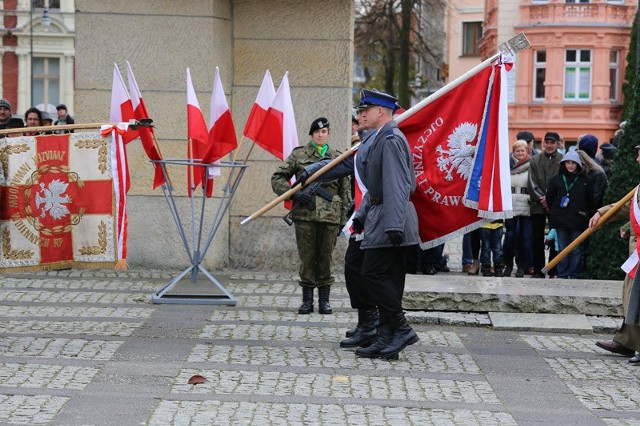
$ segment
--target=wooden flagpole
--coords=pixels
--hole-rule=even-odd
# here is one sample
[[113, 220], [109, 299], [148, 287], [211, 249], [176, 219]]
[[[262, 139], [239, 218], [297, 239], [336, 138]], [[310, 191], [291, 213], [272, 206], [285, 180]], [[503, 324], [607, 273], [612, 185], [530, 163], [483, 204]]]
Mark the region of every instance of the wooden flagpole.
[[595, 228], [588, 228], [564, 249], [553, 258], [542, 270], [543, 273], [546, 273], [554, 267], [572, 251], [577, 246], [608, 221], [612, 215], [613, 215], [633, 197], [636, 190], [634, 187], [630, 192], [612, 206], [599, 220]]
[[0, 130], [0, 135], [4, 135], [12, 133], [24, 133], [40, 131], [47, 131], [70, 130], [97, 129], [103, 126], [113, 126], [119, 123], [86, 123], [84, 124], [76, 124], [60, 125], [48, 126], [26, 127], [14, 128], [8, 129], [4, 129]]
[[[300, 185], [294, 185], [293, 187], [261, 208], [245, 219], [240, 223], [243, 225], [258, 217], [259, 217], [280, 203], [288, 199], [292, 195], [304, 187]], [[359, 143], [353, 146], [349, 149], [335, 158], [307, 179], [305, 187], [314, 181], [319, 177], [343, 161], [354, 153], [359, 145]]]
[[[440, 98], [489, 66], [500, 57], [501, 53], [506, 51], [513, 54], [530, 46], [525, 34], [521, 33], [500, 46], [501, 52], [495, 54], [434, 93], [421, 101], [398, 116], [393, 119], [399, 124], [432, 102]], [[241, 221], [241, 226], [262, 215], [302, 188], [298, 185], [276, 198], [248, 217]], [[317, 178], [354, 153], [354, 151], [359, 144], [357, 144], [330, 162], [307, 179], [307, 184], [312, 182]]]

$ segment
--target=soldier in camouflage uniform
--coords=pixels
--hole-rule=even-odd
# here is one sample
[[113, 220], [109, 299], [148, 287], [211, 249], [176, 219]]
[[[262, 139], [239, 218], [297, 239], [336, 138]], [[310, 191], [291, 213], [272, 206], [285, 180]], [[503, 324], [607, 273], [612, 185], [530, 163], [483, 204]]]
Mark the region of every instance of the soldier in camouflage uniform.
[[[315, 189], [313, 183], [306, 188], [295, 193], [292, 197], [294, 204], [291, 212], [291, 216], [295, 226], [297, 246], [301, 263], [299, 283], [303, 291], [302, 304], [299, 309], [299, 314], [310, 314], [313, 310], [313, 289], [318, 288], [319, 314], [331, 314], [332, 310], [329, 303], [330, 287], [335, 280], [331, 273], [331, 256], [340, 228], [347, 222], [347, 214], [351, 199], [349, 177], [321, 184]], [[308, 165], [329, 158], [334, 158], [340, 154], [326, 144], [329, 137], [329, 123], [326, 118], [321, 117], [313, 121], [309, 133], [313, 139], [306, 145], [296, 148], [272, 176], [271, 181], [274, 192], [280, 196], [290, 189], [289, 180], [294, 176], [298, 177]]]

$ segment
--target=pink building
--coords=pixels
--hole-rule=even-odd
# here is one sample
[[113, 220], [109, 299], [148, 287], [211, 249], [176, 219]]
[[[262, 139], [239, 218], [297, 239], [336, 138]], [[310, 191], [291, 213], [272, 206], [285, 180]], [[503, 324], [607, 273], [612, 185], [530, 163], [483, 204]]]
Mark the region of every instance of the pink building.
[[483, 35], [480, 45], [482, 59], [495, 54], [498, 45], [520, 32], [525, 33], [532, 47], [518, 53], [509, 108], [510, 136], [513, 141], [517, 131], [530, 130], [539, 142], [547, 130], [557, 131], [569, 146], [574, 144], [578, 136], [585, 133], [592, 133], [603, 143], [610, 141], [618, 128], [622, 111], [622, 88], [631, 29], [637, 6], [636, 0], [485, 0]]

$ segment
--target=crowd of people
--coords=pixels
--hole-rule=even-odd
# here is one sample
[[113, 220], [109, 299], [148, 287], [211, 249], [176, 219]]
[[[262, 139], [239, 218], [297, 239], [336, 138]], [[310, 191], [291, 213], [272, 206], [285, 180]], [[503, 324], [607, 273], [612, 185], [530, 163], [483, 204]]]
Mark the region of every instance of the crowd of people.
[[57, 118], [54, 120], [47, 111], [43, 111], [35, 107], [30, 107], [24, 114], [24, 119], [13, 114], [13, 109], [11, 103], [6, 99], [0, 99], [0, 130], [16, 129], [14, 133], [0, 134], [0, 138], [20, 136], [34, 136], [40, 134], [67, 133], [72, 132], [72, 130], [54, 130], [42, 129], [35, 131], [22, 131], [20, 129], [47, 126], [55, 126], [75, 123], [74, 118], [69, 114], [65, 104], [60, 104], [56, 106]]
[[513, 218], [484, 224], [479, 230], [468, 233], [463, 237], [462, 258], [463, 272], [473, 275], [508, 277], [515, 271], [515, 277], [553, 278], [576, 279], [583, 272], [588, 254], [588, 240], [578, 245], [552, 269], [545, 274], [542, 268], [570, 244], [588, 227], [590, 217], [601, 207], [616, 149], [611, 143], [602, 144], [598, 155], [598, 140], [594, 135], [586, 134], [579, 137], [575, 148], [565, 149], [563, 141], [557, 132], [550, 131], [545, 134], [539, 151], [533, 146], [534, 136], [529, 130], [518, 133], [512, 147], [510, 159]]

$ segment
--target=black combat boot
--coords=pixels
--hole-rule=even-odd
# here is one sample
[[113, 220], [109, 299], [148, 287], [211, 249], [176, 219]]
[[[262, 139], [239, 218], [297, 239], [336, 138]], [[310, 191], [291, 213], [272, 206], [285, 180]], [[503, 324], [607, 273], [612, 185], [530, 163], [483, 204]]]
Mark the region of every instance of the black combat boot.
[[330, 290], [331, 286], [323, 286], [318, 288], [319, 297], [318, 298], [319, 307], [318, 312], [321, 314], [332, 314], [332, 309], [329, 303]]
[[[497, 277], [503, 277], [504, 275], [504, 271], [505, 267], [504, 264], [499, 263], [494, 265], [494, 276]], [[509, 271], [509, 276], [511, 275], [511, 271]]]
[[349, 338], [345, 339], [340, 342], [340, 347], [346, 348], [355, 347], [366, 347], [372, 344], [377, 336], [378, 315], [377, 308], [371, 309], [358, 309], [359, 324], [356, 328], [355, 333]]
[[388, 359], [397, 359], [398, 354], [407, 346], [411, 345], [419, 341], [419, 338], [415, 332], [407, 322], [403, 311], [390, 318], [392, 331], [392, 335], [387, 346], [383, 348], [379, 351], [379, 358]]
[[298, 311], [300, 315], [301, 314], [310, 314], [313, 310], [313, 287], [302, 287], [302, 300], [303, 302]]

